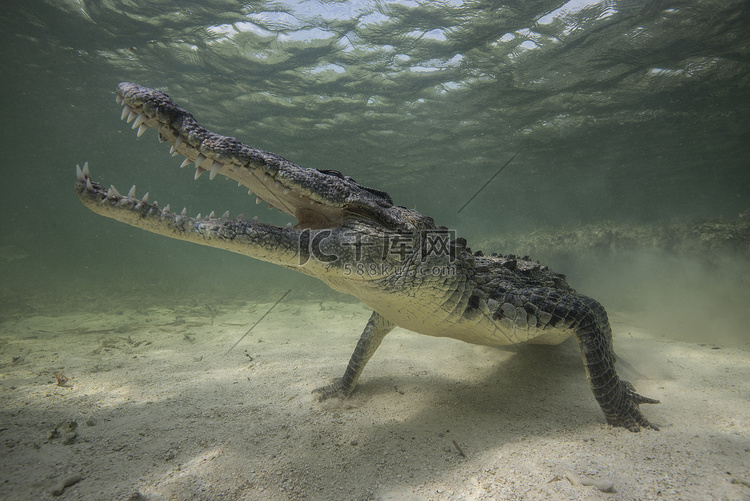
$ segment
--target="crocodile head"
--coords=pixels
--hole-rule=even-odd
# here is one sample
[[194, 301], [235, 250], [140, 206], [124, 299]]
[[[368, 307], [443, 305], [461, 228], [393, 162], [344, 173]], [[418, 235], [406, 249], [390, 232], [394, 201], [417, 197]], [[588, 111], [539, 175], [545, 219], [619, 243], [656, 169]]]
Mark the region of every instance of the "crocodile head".
[[155, 129], [159, 140], [171, 144], [170, 154], [184, 157], [181, 168], [194, 163], [196, 181], [203, 173], [213, 179], [220, 174], [247, 188], [257, 204], [264, 202], [296, 218], [297, 224], [279, 227], [239, 216], [232, 218], [227, 214], [190, 217], [185, 210], [177, 212], [148, 201], [148, 194], [137, 198], [134, 187], [124, 195], [113, 186], [106, 188], [92, 180], [87, 165], [77, 169], [76, 193], [85, 206], [102, 215], [163, 235], [232, 251], [291, 268], [318, 277], [336, 289], [359, 295], [344, 282], [388, 279], [407, 266], [422, 264], [424, 231], [436, 229], [433, 220], [414, 211], [394, 205], [388, 193], [360, 185], [351, 178], [336, 171], [301, 167], [277, 155], [250, 147], [236, 139], [211, 132], [199, 124], [190, 113], [176, 105], [166, 93], [131, 83], [120, 83], [117, 89], [116, 101], [123, 106], [121, 115], [140, 136], [151, 127]]

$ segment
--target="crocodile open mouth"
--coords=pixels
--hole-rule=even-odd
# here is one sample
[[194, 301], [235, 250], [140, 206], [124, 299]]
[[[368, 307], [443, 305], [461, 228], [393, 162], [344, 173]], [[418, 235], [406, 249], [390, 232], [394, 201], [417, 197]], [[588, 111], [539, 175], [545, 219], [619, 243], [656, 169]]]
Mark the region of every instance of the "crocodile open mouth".
[[[275, 207], [297, 219], [297, 228], [324, 229], [340, 225], [345, 213], [345, 204], [330, 189], [347, 178], [336, 171], [303, 168], [277, 155], [250, 147], [233, 138], [213, 133], [198, 124], [191, 114], [179, 107], [164, 93], [129, 83], [121, 83], [117, 89], [116, 101], [123, 106], [121, 118], [131, 124], [139, 137], [149, 128], [155, 128], [159, 141], [171, 143], [171, 155], [184, 157], [181, 168], [193, 164], [195, 169], [194, 180], [206, 173], [212, 181], [218, 174], [234, 180], [247, 188], [249, 195], [255, 195], [255, 203], [267, 202], [270, 208]], [[129, 205], [143, 209], [146, 203], [152, 210], [171, 211], [168, 204], [163, 210], [148, 202], [148, 193], [138, 199], [134, 187], [124, 196], [113, 186], [106, 190], [90, 179], [88, 167], [76, 169], [80, 185], [79, 194], [101, 199], [100, 203], [116, 204], [120, 208]], [[212, 211], [207, 218], [217, 218]], [[221, 217], [228, 218], [230, 214], [226, 213]]]

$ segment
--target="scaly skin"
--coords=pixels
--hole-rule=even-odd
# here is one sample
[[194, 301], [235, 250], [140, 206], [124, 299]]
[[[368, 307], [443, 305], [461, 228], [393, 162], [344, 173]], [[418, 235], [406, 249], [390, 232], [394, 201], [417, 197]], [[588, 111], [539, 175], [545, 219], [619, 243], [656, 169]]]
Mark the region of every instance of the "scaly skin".
[[642, 427], [656, 429], [640, 411], [639, 404], [659, 402], [642, 396], [617, 376], [611, 330], [604, 307], [593, 299], [576, 293], [562, 276], [527, 258], [472, 252], [464, 240], [416, 211], [393, 205], [388, 193], [363, 186], [335, 171], [303, 168], [275, 154], [251, 148], [236, 139], [215, 134], [198, 124], [190, 114], [175, 104], [165, 93], [130, 83], [119, 84], [116, 99], [123, 107], [122, 117], [131, 121], [139, 136], [150, 127], [157, 129], [158, 138], [171, 144], [173, 154], [186, 157], [183, 166], [194, 162], [196, 179], [207, 171], [211, 179], [220, 174], [236, 181], [262, 200], [297, 218], [297, 226], [278, 227], [239, 216], [188, 217], [185, 210], [177, 213], [135, 195], [135, 187], [125, 195], [92, 181], [87, 165], [77, 169], [76, 193], [85, 206], [102, 215], [162, 235], [235, 252], [290, 268], [319, 278], [334, 289], [354, 295], [374, 310], [342, 378], [318, 391], [322, 398], [350, 396], [365, 366], [387, 333], [398, 326], [423, 334], [494, 346], [527, 342], [557, 344], [574, 334], [578, 339], [589, 384], [609, 424], [637, 431]]

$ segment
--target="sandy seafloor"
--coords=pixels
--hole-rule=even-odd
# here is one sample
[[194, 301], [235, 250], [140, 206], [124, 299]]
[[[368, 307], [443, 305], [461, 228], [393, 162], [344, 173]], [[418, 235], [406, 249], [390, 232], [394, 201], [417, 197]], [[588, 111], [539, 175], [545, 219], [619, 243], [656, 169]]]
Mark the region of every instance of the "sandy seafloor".
[[[633, 433], [607, 426], [586, 382], [577, 345], [573, 339], [557, 347], [523, 346], [504, 350], [421, 336], [399, 329], [389, 335], [368, 366], [352, 399], [319, 403], [311, 391], [341, 374], [370, 312], [360, 304], [290, 300], [281, 303], [229, 354], [228, 350], [273, 303], [245, 303], [208, 307], [202, 304], [114, 309], [52, 316], [30, 315], [6, 318], [0, 326], [0, 499], [11, 500], [45, 499], [128, 500], [340, 499], [344, 500], [511, 499], [750, 499], [750, 347], [678, 342], [645, 330], [634, 317], [610, 311], [618, 354], [633, 367], [619, 370], [642, 394], [662, 400], [660, 405], [645, 406], [645, 413], [662, 430]], [[52, 490], [78, 474], [80, 480], [55, 497]], [[54, 373], [65, 375], [68, 381], [59, 387]]]

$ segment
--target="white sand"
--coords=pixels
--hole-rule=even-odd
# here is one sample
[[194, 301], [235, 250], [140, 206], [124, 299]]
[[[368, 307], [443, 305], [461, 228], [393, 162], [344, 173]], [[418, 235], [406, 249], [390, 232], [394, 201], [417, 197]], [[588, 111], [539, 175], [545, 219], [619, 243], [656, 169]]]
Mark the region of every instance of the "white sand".
[[[645, 406], [645, 413], [662, 430], [633, 433], [607, 426], [586, 382], [575, 340], [556, 347], [523, 346], [507, 351], [422, 336], [398, 329], [388, 336], [366, 370], [351, 400], [318, 403], [310, 391], [341, 374], [370, 312], [357, 304], [300, 302], [292, 298], [278, 306], [235, 350], [225, 353], [272, 304], [214, 308], [213, 317], [204, 305], [98, 314], [12, 319], [0, 324], [0, 436], [4, 442], [0, 459], [0, 498], [10, 500], [46, 499], [169, 500], [300, 499], [389, 500], [456, 499], [750, 499], [750, 348], [691, 344], [655, 337], [621, 314], [611, 314], [617, 351], [637, 372], [619, 369], [644, 395], [661, 399], [662, 405]], [[50, 492], [75, 474], [82, 477], [56, 498]], [[64, 386], [56, 385], [55, 371], [69, 378]]]

